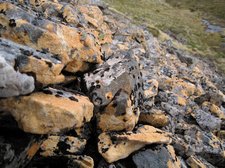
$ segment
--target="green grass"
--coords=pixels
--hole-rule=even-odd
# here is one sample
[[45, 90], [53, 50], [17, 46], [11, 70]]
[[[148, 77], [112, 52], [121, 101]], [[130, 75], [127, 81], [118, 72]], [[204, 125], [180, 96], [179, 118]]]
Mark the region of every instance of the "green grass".
[[[186, 9], [190, 9], [192, 11], [199, 11], [203, 12], [204, 15], [210, 19], [210, 18], [214, 19], [211, 21], [215, 21], [215, 19], [218, 21], [217, 19], [220, 19], [220, 22], [225, 22], [225, 0], [178, 0], [180, 1], [174, 0], [166, 0], [166, 2], [174, 6], [174, 7]], [[212, 18], [213, 17], [215, 18]]]
[[208, 10], [207, 17], [215, 20], [221, 24], [225, 27], [223, 20], [225, 12], [225, 0], [182, 0], [178, 1], [174, 0], [166, 0], [169, 2], [167, 3], [163, 0], [103, 0], [106, 2], [112, 7], [134, 19], [136, 23], [144, 24], [148, 26], [150, 31], [156, 36], [160, 36], [159, 35], [160, 30], [171, 35], [169, 36], [173, 37], [183, 45], [189, 49], [202, 55], [207, 56], [216, 60], [221, 58], [225, 58], [225, 52], [221, 50], [220, 45], [222, 40], [222, 36], [217, 33], [206, 33], [205, 30], [204, 25], [202, 25], [202, 18], [206, 16], [205, 12], [206, 13]]

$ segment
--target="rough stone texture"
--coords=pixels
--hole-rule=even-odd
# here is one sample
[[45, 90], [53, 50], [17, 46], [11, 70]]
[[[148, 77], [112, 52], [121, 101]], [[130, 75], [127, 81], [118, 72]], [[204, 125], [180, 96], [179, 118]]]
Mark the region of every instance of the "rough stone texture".
[[90, 121], [93, 115], [93, 105], [87, 97], [81, 95], [75, 94], [61, 90], [51, 89], [51, 88], [45, 90], [41, 92], [34, 93], [29, 96], [25, 96], [17, 98], [11, 98], [0, 100], [1, 110], [9, 111], [14, 117], [18, 123], [21, 128], [26, 132], [40, 134], [57, 133], [64, 130], [74, 128], [78, 128], [84, 125], [84, 123]]
[[[160, 41], [151, 34], [146, 26], [135, 26], [130, 19], [103, 4], [98, 0], [78, 1], [74, 0], [6, 0], [0, 4], [0, 44], [1, 62], [10, 67], [10, 72], [25, 76], [34, 80], [29, 86], [35, 85], [34, 94], [32, 89], [22, 92], [22, 86], [19, 77], [10, 88], [16, 86], [16, 95], [14, 89], [7, 89], [8, 96], [27, 94], [31, 95], [0, 100], [0, 105], [4, 102], [8, 102], [6, 110], [19, 117], [18, 122], [22, 128], [22, 122], [26, 120], [26, 129], [36, 124], [33, 118], [28, 120], [21, 115], [25, 113], [33, 117], [39, 116], [38, 123], [44, 127], [39, 127], [39, 133], [54, 133], [54, 137], [73, 137], [78, 140], [85, 139], [87, 144], [83, 152], [78, 155], [69, 155], [64, 152], [68, 146], [65, 139], [59, 142], [64, 148], [53, 152], [54, 156], [44, 157], [40, 155], [40, 149], [36, 155], [37, 145], [29, 150], [33, 157], [30, 163], [23, 151], [27, 147], [28, 141], [17, 140], [19, 136], [13, 136], [19, 132], [11, 128], [11, 122], [0, 123], [0, 127], [6, 132], [2, 136], [4, 141], [1, 143], [0, 162], [13, 167], [24, 165], [28, 168], [57, 167], [94, 167], [105, 168], [119, 167], [124, 168], [136, 167], [151, 161], [151, 165], [159, 165], [155, 167], [202, 167], [224, 167], [225, 161], [225, 77], [217, 73], [207, 61], [201, 60], [192, 53], [186, 52], [174, 45], [174, 40], [167, 39]], [[95, 115], [91, 121], [92, 112], [86, 112], [77, 100], [82, 99], [87, 105], [90, 110], [93, 106], [83, 94], [88, 95], [95, 106]], [[161, 129], [148, 126], [134, 128], [137, 123], [153, 125]], [[5, 109], [0, 106], [0, 118], [5, 115]], [[134, 158], [147, 152], [146, 156]], [[49, 85], [54, 89], [43, 89]], [[172, 147], [164, 143], [170, 143], [172, 138]], [[13, 142], [5, 141], [11, 137]], [[33, 102], [35, 97], [39, 97], [37, 101]], [[0, 65], [0, 79], [2, 69]], [[42, 111], [54, 109], [54, 111]], [[142, 129], [147, 127], [153, 129]], [[10, 79], [8, 75], [5, 79]], [[156, 163], [157, 159], [161, 161]], [[73, 108], [69, 107], [74, 104]], [[98, 153], [97, 142], [99, 149]]]
[[192, 168], [215, 168], [215, 167], [200, 157], [198, 157], [193, 155], [189, 157], [186, 162], [187, 162], [188, 165]]
[[94, 168], [94, 163], [93, 159], [89, 156], [88, 156], [82, 155], [84, 156], [72, 156], [68, 157], [70, 158], [69, 164], [68, 162], [68, 167], [72, 167], [87, 168]]
[[86, 83], [91, 99], [95, 106], [95, 110], [98, 114], [97, 113], [98, 127], [103, 131], [110, 131], [129, 130], [133, 129], [138, 120], [139, 114], [139, 107], [141, 106], [143, 97], [142, 89], [143, 85], [138, 65], [132, 53], [117, 52], [103, 64], [97, 67], [95, 71], [86, 75], [85, 78]]
[[155, 147], [155, 149], [148, 149], [144, 151], [141, 151], [136, 154], [132, 157], [135, 164], [137, 168], [154, 168], [158, 167], [167, 168], [180, 168], [181, 166], [180, 160], [179, 159], [175, 154], [175, 152], [172, 146], [168, 145], [170, 146], [160, 147]]
[[1, 54], [0, 57], [0, 97], [9, 97], [13, 96], [24, 95], [29, 93], [33, 91], [35, 87], [34, 85], [34, 81], [33, 77], [31, 77], [25, 74], [21, 74], [21, 73], [14, 70], [13, 66], [6, 62], [5, 58], [1, 57]]
[[160, 110], [153, 109], [148, 113], [141, 113], [139, 118], [139, 122], [141, 123], [145, 123], [151, 125], [155, 127], [159, 127], [159, 128], [167, 126], [169, 123], [169, 118], [164, 112]]
[[[102, 13], [98, 7], [88, 7], [82, 6], [77, 10], [72, 5], [54, 2], [47, 0], [40, 3], [29, 1], [28, 3], [22, 2], [19, 7], [13, 4], [6, 2], [0, 3], [0, 9], [3, 14], [0, 19], [1, 21], [1, 27], [0, 31], [2, 37], [27, 46], [40, 50], [44, 50], [56, 55], [63, 63], [67, 65], [65, 69], [70, 72], [85, 71], [89, 69], [89, 64], [102, 63], [100, 47], [102, 43], [111, 42], [111, 33], [106, 24], [103, 20]], [[64, 19], [67, 23], [63, 24]], [[62, 15], [62, 18], [58, 17]], [[99, 23], [96, 26], [95, 23]], [[92, 27], [94, 23], [95, 27]]]
[[[64, 66], [60, 61], [54, 58], [52, 54], [49, 54], [43, 51], [41, 52], [33, 49], [26, 46], [19, 45], [11, 41], [0, 38], [0, 55], [11, 65], [13, 70], [15, 71], [19, 71], [21, 73], [26, 73], [33, 76], [35, 78], [36, 82], [40, 83], [43, 85], [53, 84], [60, 83], [65, 81], [65, 77], [61, 73], [62, 70]], [[6, 73], [5, 73], [4, 73], [7, 78], [12, 77]]]
[[0, 167], [5, 168], [9, 168], [13, 167], [14, 168], [18, 168], [27, 166], [39, 149], [42, 142], [42, 138], [40, 136], [36, 136], [28, 134], [26, 134], [19, 129], [16, 122], [13, 118], [12, 116], [6, 115], [1, 115], [0, 118], [0, 124], [1, 122], [0, 129], [1, 132], [0, 137]]
[[158, 85], [159, 85], [157, 80], [153, 79], [149, 80], [144, 82], [144, 107], [148, 109], [153, 106], [154, 102], [154, 99], [155, 97], [158, 93]]
[[86, 144], [86, 140], [84, 139], [80, 139], [75, 137], [69, 136], [55, 136], [51, 135], [53, 136], [49, 136], [47, 140], [46, 140], [41, 144], [40, 149], [42, 150], [40, 153], [41, 156], [47, 157], [60, 155], [71, 154], [80, 154], [82, 153], [84, 149]]
[[99, 152], [104, 158], [108, 163], [111, 163], [121, 159], [125, 158], [135, 151], [139, 150], [140, 149], [146, 145], [153, 144], [167, 144], [171, 143], [172, 138], [171, 140], [170, 134], [155, 128], [151, 126], [146, 125], [138, 128], [132, 132], [116, 133], [103, 133], [99, 135], [98, 140], [99, 138], [98, 146], [98, 150]]
[[218, 118], [202, 110], [197, 110], [194, 115], [193, 115], [200, 127], [205, 130], [209, 130], [211, 131], [215, 130], [219, 130], [221, 126], [221, 119]]

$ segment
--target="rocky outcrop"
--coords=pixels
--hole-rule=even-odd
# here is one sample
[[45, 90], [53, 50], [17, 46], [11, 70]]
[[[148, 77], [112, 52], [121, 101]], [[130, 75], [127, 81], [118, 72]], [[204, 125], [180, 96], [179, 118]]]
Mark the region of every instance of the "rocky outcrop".
[[127, 157], [132, 153], [140, 149], [146, 145], [153, 144], [167, 144], [171, 143], [172, 138], [171, 140], [170, 134], [150, 126], [146, 125], [138, 128], [132, 132], [116, 133], [103, 133], [97, 138], [99, 139], [98, 146], [98, 150], [107, 162], [111, 163]]
[[159, 128], [167, 126], [169, 123], [169, 118], [163, 111], [155, 109], [150, 109], [152, 110], [147, 113], [141, 113], [139, 118], [139, 122], [141, 123], [145, 123], [153, 126]]
[[[44, 86], [45, 85], [61, 83], [65, 81], [65, 76], [61, 74], [62, 69], [63, 71], [64, 65], [61, 61], [57, 60], [54, 56], [54, 55], [48, 53], [35, 50], [29, 47], [17, 44], [11, 41], [0, 38], [0, 51], [1, 57], [7, 60], [8, 64], [10, 64], [13, 70], [18, 73], [22, 73], [27, 74], [35, 79], [35, 83], [36, 85], [40, 84]], [[7, 74], [6, 71], [4, 74], [8, 75]], [[34, 83], [33, 85], [33, 90], [34, 88]], [[27, 80], [22, 80], [25, 81]]]
[[37, 134], [59, 133], [59, 132], [74, 128], [78, 128], [84, 125], [84, 123], [90, 121], [93, 115], [93, 105], [87, 97], [81, 95], [75, 94], [61, 90], [58, 90], [50, 88], [44, 90], [41, 92], [34, 93], [28, 96], [22, 96], [18, 98], [12, 98], [4, 99], [0, 101], [0, 105], [2, 110], [9, 111], [14, 117], [18, 123], [21, 128], [26, 132]]
[[130, 19], [110, 9], [104, 4], [96, 0], [86, 1], [54, 0], [6, 0], [0, 3], [0, 130], [4, 132], [0, 136], [0, 167], [25, 167], [29, 168], [50, 167], [80, 167], [84, 168], [95, 167], [101, 168], [118, 167], [124, 168], [143, 167], [171, 167], [175, 168], [184, 167], [225, 167], [225, 98], [224, 77], [215, 72], [208, 64], [191, 54], [174, 47], [169, 40], [159, 41], [149, 32], [145, 26], [135, 26]]
[[162, 147], [158, 146], [153, 149], [148, 149], [144, 151], [141, 151], [134, 155], [133, 158], [132, 158], [137, 168], [154, 168], [158, 167], [169, 168], [177, 168], [181, 167], [181, 164], [179, 159], [175, 154], [175, 152], [172, 146], [168, 145], [169, 146]]
[[[41, 3], [35, 3], [32, 1], [28, 1], [28, 3], [22, 2], [19, 7], [13, 4], [6, 2], [0, 4], [0, 10], [2, 11], [1, 24], [1, 35], [2, 37], [13, 41], [20, 44], [26, 45], [35, 49], [49, 52], [57, 56], [58, 59], [63, 62], [66, 66], [65, 70], [71, 72], [84, 71], [88, 69], [88, 64], [94, 64], [102, 62], [101, 57], [100, 45], [111, 41], [110, 35], [110, 31], [103, 20], [102, 13], [97, 7], [88, 7], [92, 10], [87, 10], [87, 7], [79, 7], [79, 9], [74, 8], [72, 5], [60, 3], [55, 3], [51, 1], [45, 1]], [[25, 8], [33, 10], [30, 12]], [[63, 24], [64, 20], [67, 22]]]
[[86, 140], [84, 139], [80, 139], [76, 137], [68, 136], [52, 136], [54, 135], [50, 136], [41, 144], [40, 148], [41, 150], [40, 155], [46, 157], [53, 156], [57, 156], [69, 154], [82, 154], [86, 144]]

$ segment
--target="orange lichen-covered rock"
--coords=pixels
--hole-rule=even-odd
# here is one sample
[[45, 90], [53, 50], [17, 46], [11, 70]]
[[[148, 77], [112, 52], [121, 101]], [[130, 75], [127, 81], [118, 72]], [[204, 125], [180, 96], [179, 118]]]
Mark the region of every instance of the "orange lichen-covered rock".
[[163, 127], [168, 125], [169, 123], [169, 117], [163, 112], [159, 110], [152, 110], [148, 113], [141, 113], [139, 118], [139, 122], [149, 124], [155, 127]]
[[47, 89], [43, 91], [45, 92], [40, 92], [34, 93], [28, 96], [24, 96], [17, 98], [11, 98], [0, 100], [1, 110], [4, 110], [10, 112], [18, 123], [20, 127], [26, 132], [37, 134], [57, 133], [64, 130], [81, 127], [86, 122], [90, 121], [93, 115], [93, 105], [87, 97], [80, 95], [67, 92], [61, 90], [51, 89]]
[[[82, 153], [84, 149], [86, 144], [86, 140], [84, 139], [80, 139], [76, 137], [70, 136], [55, 136], [51, 135], [44, 141], [43, 142], [40, 147], [41, 151], [40, 155], [47, 157], [60, 155], [71, 154], [80, 154]], [[61, 146], [65, 146], [64, 148]]]
[[98, 146], [98, 150], [99, 152], [104, 158], [107, 162], [111, 163], [118, 160], [128, 157], [131, 153], [140, 149], [146, 145], [151, 144], [168, 144], [172, 142], [171, 136], [169, 133], [165, 132], [151, 126], [150, 126], [145, 125], [140, 127], [133, 131], [121, 133], [103, 133], [99, 135], [98, 140], [99, 138]]
[[26, 73], [33, 76], [35, 78], [36, 82], [40, 83], [44, 85], [60, 83], [64, 81], [65, 79], [64, 75], [60, 74], [64, 66], [61, 61], [57, 60], [53, 55], [48, 53], [45, 51], [38, 51], [26, 46], [20, 45], [8, 40], [0, 38], [0, 51], [1, 57], [5, 58], [7, 61], [13, 68], [16, 72], [17, 70], [21, 73]]
[[[4, 13], [0, 16], [1, 26], [0, 31], [2, 37], [15, 42], [21, 44], [40, 50], [44, 50], [53, 54], [66, 66], [65, 70], [71, 72], [85, 71], [89, 69], [89, 64], [97, 64], [102, 62], [100, 46], [105, 43], [111, 42], [111, 34], [109, 29], [103, 19], [102, 13], [98, 7], [79, 7], [81, 8], [85, 8], [84, 13], [88, 9], [88, 14], [83, 14], [71, 5], [65, 5], [54, 2], [47, 1], [43, 1], [37, 6], [36, 1], [34, 6], [32, 2], [28, 2], [32, 5], [30, 7], [31, 11], [25, 10], [23, 4], [19, 6], [6, 2], [0, 3], [0, 10]], [[97, 23], [100, 28], [102, 24], [104, 27], [99, 29], [88, 26], [87, 22]], [[70, 26], [61, 22], [55, 22], [63, 19], [58, 17], [61, 15], [69, 23], [73, 24]], [[45, 14], [41, 17], [37, 17], [37, 10], [41, 10]], [[92, 15], [97, 16], [90, 21], [88, 15]]]

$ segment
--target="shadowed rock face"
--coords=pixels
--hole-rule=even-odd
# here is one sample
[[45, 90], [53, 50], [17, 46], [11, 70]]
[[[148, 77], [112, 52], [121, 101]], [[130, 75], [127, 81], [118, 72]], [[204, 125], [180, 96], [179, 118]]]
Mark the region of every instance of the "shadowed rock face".
[[176, 157], [175, 152], [172, 146], [169, 145], [164, 147], [159, 147], [155, 149], [148, 149], [144, 151], [141, 151], [136, 154], [133, 156], [133, 160], [137, 168], [147, 168], [164, 167], [173, 168], [177, 168], [181, 167], [180, 160]]
[[14, 117], [18, 123], [21, 128], [26, 132], [37, 134], [41, 134], [58, 133], [64, 130], [75, 128], [79, 128], [85, 124], [83, 123], [90, 121], [93, 115], [93, 105], [86, 96], [79, 95], [75, 95], [71, 93], [60, 90], [53, 89], [49, 88], [51, 89], [46, 89], [42, 92], [34, 93], [28, 96], [22, 96], [18, 98], [10, 98], [3, 100], [2, 99], [0, 103], [1, 107], [1, 110], [7, 111], [11, 113]]
[[137, 62], [132, 54], [133, 53], [128, 54], [123, 52], [116, 53], [104, 63], [102, 65], [98, 66], [96, 70], [91, 73], [85, 74], [85, 79], [87, 87], [91, 100], [94, 104], [96, 108], [98, 124], [99, 128], [103, 131], [111, 131], [128, 130], [132, 130], [137, 122], [140, 112], [139, 108], [142, 104], [143, 98], [143, 87], [142, 76]]
[[150, 126], [146, 125], [138, 128], [134, 131], [132, 131], [124, 133], [103, 133], [99, 135], [98, 150], [107, 162], [111, 163], [121, 159], [125, 158], [131, 154], [132, 153], [140, 149], [146, 145], [153, 144], [167, 144], [171, 143], [171, 139], [170, 134]]
[[85, 139], [81, 139], [71, 136], [49, 136], [48, 139], [43, 142], [40, 147], [41, 151], [41, 153], [40, 154], [45, 157], [56, 156], [70, 154], [80, 154], [82, 153], [84, 149], [86, 144], [86, 140]]

